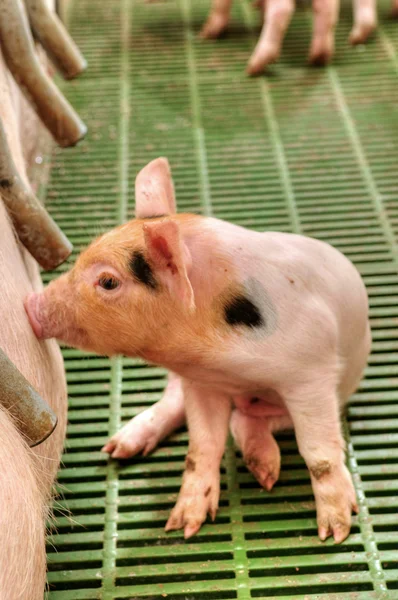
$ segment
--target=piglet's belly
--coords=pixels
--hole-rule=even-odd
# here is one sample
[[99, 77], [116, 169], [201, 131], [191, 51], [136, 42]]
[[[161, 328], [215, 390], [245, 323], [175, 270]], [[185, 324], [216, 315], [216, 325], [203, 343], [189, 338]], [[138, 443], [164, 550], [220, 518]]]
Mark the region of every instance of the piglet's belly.
[[255, 417], [266, 417], [285, 416], [289, 414], [284, 404], [282, 399], [275, 390], [270, 389], [257, 394], [237, 396], [233, 398], [234, 405], [244, 414]]

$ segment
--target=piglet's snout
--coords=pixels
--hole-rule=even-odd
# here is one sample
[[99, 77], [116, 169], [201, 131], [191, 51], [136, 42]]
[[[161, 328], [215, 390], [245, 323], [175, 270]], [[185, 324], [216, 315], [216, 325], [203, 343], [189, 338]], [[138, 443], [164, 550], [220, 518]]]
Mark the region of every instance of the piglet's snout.
[[24, 305], [29, 321], [33, 331], [37, 338], [42, 340], [51, 338], [55, 338], [69, 345], [80, 347], [87, 344], [87, 332], [84, 326], [78, 322], [76, 312], [75, 290], [71, 284], [69, 275], [65, 274], [48, 285], [43, 292], [38, 294], [32, 293], [26, 298]]
[[62, 340], [65, 328], [65, 321], [61, 305], [52, 302], [53, 298], [51, 293], [48, 295], [48, 287], [45, 292], [41, 294], [31, 293], [25, 300], [24, 305], [30, 324], [35, 334], [38, 339], [59, 338]]
[[40, 322], [40, 310], [41, 296], [38, 294], [33, 293], [29, 294], [24, 303], [25, 310], [27, 314], [30, 324], [35, 334], [38, 339], [43, 339], [44, 337], [42, 324]]

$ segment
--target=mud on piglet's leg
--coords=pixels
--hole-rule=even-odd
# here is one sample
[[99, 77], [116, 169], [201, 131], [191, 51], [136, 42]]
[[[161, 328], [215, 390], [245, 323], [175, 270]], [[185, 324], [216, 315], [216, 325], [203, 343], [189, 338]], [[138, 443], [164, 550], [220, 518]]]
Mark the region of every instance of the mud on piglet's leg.
[[166, 525], [166, 531], [184, 529], [184, 537], [189, 538], [198, 531], [209, 513], [212, 519], [215, 519], [218, 506], [220, 489], [220, 463], [224, 452], [231, 410], [231, 400], [229, 396], [203, 389], [196, 386], [193, 382], [183, 379], [184, 400], [189, 432], [189, 450], [186, 459], [182, 485], [179, 494], [176, 505], [173, 509]]

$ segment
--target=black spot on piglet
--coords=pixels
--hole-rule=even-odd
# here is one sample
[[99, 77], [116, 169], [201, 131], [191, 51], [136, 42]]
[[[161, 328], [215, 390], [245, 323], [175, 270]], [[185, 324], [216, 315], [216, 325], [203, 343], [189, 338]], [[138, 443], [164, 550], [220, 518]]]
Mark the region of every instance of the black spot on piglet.
[[253, 328], [262, 326], [264, 323], [263, 318], [257, 306], [253, 302], [243, 295], [240, 295], [229, 301], [224, 310], [225, 319], [228, 324], [233, 326], [242, 325]]
[[132, 273], [136, 278], [139, 281], [148, 287], [154, 290], [157, 288], [157, 282], [154, 276], [151, 268], [144, 256], [140, 251], [135, 251], [132, 256], [130, 263], [130, 269]]

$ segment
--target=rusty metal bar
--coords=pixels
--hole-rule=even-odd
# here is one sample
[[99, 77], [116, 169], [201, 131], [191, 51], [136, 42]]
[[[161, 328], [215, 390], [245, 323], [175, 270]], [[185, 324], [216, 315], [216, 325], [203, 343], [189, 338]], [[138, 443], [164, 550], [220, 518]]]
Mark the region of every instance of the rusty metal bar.
[[25, 93], [43, 122], [52, 134], [61, 147], [65, 147], [74, 145], [85, 136], [87, 129], [77, 114], [44, 71], [36, 55], [25, 7], [22, 0], [0, 0], [0, 38], [1, 46], [7, 65], [17, 82]]
[[66, 260], [71, 253], [73, 248], [71, 244], [30, 189], [23, 182], [17, 171], [9, 149], [7, 138], [2, 123], [0, 119], [0, 193], [6, 206], [20, 240], [41, 266], [47, 270], [53, 269]]
[[4, 407], [11, 415], [16, 426], [30, 447], [36, 446], [49, 437], [54, 430], [57, 424], [57, 417], [50, 407], [41, 397], [10, 360], [0, 347], [0, 405]]
[[57, 68], [67, 80], [73, 78], [85, 70], [87, 63], [62, 23], [55, 13], [51, 11], [44, 0], [24, 0], [33, 32], [44, 48]]

